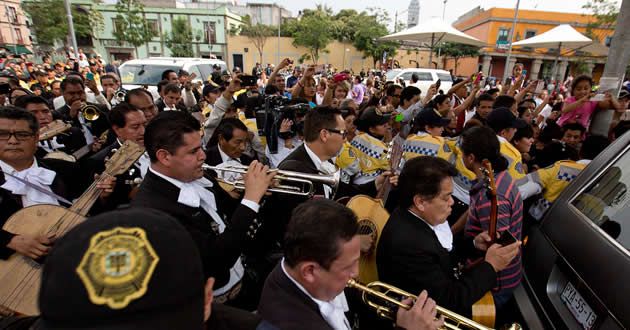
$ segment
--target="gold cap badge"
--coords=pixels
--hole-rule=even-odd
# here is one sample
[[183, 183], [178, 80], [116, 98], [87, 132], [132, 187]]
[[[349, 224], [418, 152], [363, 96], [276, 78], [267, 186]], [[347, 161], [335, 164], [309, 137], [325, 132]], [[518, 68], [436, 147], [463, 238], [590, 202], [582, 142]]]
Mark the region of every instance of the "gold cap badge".
[[92, 236], [89, 247], [76, 270], [88, 293], [89, 298], [92, 303], [100, 305], [106, 305], [113, 309], [123, 309], [133, 300], [142, 297], [146, 292], [151, 277], [159, 259], [147, 238], [145, 231], [141, 228], [135, 227], [129, 228], [117, 227], [111, 230], [100, 232]]

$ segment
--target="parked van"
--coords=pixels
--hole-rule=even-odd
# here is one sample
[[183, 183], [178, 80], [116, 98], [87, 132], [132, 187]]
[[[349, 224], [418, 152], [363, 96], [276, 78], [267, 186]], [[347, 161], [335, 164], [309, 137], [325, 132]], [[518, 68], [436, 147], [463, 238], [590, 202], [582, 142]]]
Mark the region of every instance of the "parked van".
[[441, 81], [440, 89], [446, 93], [452, 86], [452, 79], [450, 73], [444, 70], [417, 68], [408, 68], [404, 69], [395, 69], [391, 70], [386, 73], [386, 81], [398, 82], [399, 78], [403, 80], [406, 86], [411, 85], [411, 78], [414, 73], [418, 76], [418, 81], [415, 86], [421, 90], [423, 95], [426, 95], [429, 87], [440, 79]]
[[157, 84], [161, 79], [162, 73], [166, 70], [173, 70], [178, 73], [182, 68], [192, 75], [193, 73], [197, 76], [192, 82], [206, 81], [211, 75], [213, 71], [213, 65], [217, 64], [221, 67], [222, 71], [227, 71], [227, 66], [224, 61], [216, 59], [192, 58], [162, 57], [152, 57], [145, 59], [138, 59], [130, 60], [122, 64], [119, 68], [123, 88], [129, 90], [147, 85], [149, 90], [154, 96], [157, 95]]

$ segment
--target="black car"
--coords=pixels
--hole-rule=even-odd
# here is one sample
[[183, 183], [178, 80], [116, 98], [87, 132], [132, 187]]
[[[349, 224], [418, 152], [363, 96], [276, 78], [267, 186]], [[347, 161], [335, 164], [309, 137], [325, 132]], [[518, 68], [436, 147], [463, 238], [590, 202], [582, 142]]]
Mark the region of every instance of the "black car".
[[630, 328], [630, 217], [630, 197], [627, 190], [630, 185], [630, 132], [613, 143], [584, 169], [563, 192], [539, 224], [531, 230], [523, 252], [523, 263], [524, 275], [522, 284], [515, 292], [515, 298], [528, 328], [533, 329], [623, 329]]

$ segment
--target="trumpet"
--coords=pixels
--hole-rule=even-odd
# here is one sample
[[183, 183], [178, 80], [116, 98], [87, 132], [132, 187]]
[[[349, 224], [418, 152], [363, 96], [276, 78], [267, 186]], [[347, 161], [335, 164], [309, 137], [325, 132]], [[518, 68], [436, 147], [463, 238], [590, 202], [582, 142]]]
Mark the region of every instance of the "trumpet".
[[80, 111], [83, 115], [84, 118], [89, 121], [94, 121], [98, 119], [100, 117], [101, 113], [100, 109], [95, 105], [91, 104], [85, 104], [81, 107]]
[[119, 90], [115, 92], [114, 97], [120, 103], [124, 101], [126, 95], [126, 91], [124, 90]]
[[[314, 194], [314, 182], [321, 183], [331, 186], [335, 193], [337, 189], [340, 181], [340, 171], [330, 174], [310, 174], [292, 171], [276, 170], [270, 170], [278, 173], [274, 178], [282, 182], [291, 182], [299, 185], [279, 185], [269, 188], [267, 192], [275, 192], [310, 197]], [[224, 167], [214, 166], [203, 164], [201, 169], [208, 170], [212, 170], [217, 172], [222, 171], [244, 174], [248, 171], [248, 167], [244, 165], [232, 165]], [[238, 190], [245, 190], [245, 185], [243, 180], [236, 180], [234, 182], [225, 182]]]
[[[362, 298], [363, 302], [376, 311], [379, 316], [388, 319], [395, 320], [397, 308], [410, 309], [412, 306], [402, 303], [401, 300], [408, 298], [416, 299], [416, 296], [403, 290], [388, 284], [377, 281], [364, 285], [352, 279], [347, 282], [347, 287], [354, 288], [362, 292]], [[442, 307], [436, 306], [437, 314], [445, 317], [444, 329], [467, 329], [488, 330], [492, 329], [456, 313]], [[520, 330], [521, 326], [515, 323], [506, 329], [514, 330]]]

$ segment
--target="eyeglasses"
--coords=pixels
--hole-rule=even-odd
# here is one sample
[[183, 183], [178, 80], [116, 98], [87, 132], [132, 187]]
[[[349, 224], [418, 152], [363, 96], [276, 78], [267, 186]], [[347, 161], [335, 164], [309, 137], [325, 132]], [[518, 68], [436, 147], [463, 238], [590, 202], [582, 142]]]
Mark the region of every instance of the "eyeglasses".
[[348, 134], [349, 133], [345, 130], [340, 130], [327, 128], [326, 130], [332, 133], [340, 134], [343, 138], [346, 138]]
[[35, 134], [31, 132], [21, 131], [16, 132], [4, 131], [0, 131], [0, 141], [7, 141], [13, 136], [19, 141], [23, 141], [27, 140], [35, 135]]

